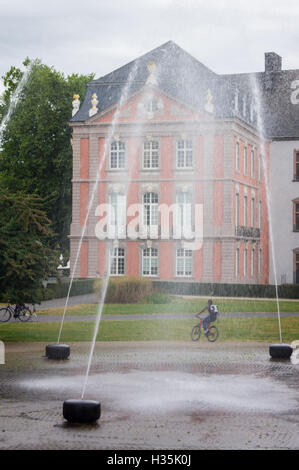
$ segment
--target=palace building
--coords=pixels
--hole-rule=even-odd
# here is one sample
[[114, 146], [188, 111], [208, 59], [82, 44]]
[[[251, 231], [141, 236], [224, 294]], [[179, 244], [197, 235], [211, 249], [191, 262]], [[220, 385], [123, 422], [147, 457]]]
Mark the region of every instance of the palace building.
[[[278, 282], [299, 282], [299, 183], [299, 95], [299, 71], [281, 71], [281, 57], [274, 53], [265, 53], [265, 71], [251, 74], [217, 75], [174, 43], [170, 41], [126, 65], [90, 83], [81, 106], [78, 95], [74, 96], [71, 124], [73, 131], [73, 206], [70, 236], [71, 250], [71, 270], [75, 268], [75, 277], [101, 277], [108, 273], [112, 276], [145, 276], [157, 279], [229, 283], [273, 283], [274, 269], [271, 259], [271, 246], [275, 247], [276, 271]], [[269, 206], [271, 210], [272, 244], [268, 212]]]

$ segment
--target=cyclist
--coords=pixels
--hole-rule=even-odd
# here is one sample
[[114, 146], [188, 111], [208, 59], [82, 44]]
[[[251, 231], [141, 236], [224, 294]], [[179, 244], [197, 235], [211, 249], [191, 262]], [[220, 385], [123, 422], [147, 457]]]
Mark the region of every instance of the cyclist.
[[[195, 317], [203, 319], [202, 320], [202, 322], [204, 330], [205, 335], [208, 336], [209, 331], [208, 328], [208, 324], [216, 320], [218, 309], [216, 305], [213, 305], [213, 300], [209, 299], [207, 304], [201, 311], [196, 314], [195, 313]], [[201, 317], [201, 313], [202, 314], [207, 311], [208, 315]]]

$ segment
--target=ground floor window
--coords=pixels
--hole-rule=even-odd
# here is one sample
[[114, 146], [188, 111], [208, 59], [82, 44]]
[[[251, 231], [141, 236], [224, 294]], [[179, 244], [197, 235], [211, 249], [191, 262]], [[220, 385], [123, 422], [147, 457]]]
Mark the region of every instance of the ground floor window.
[[258, 275], [260, 276], [262, 272], [262, 250], [260, 247], [258, 250]]
[[125, 249], [123, 248], [112, 248], [110, 251], [110, 275], [124, 275], [125, 273]]
[[145, 276], [157, 276], [158, 274], [158, 249], [156, 248], [144, 248], [142, 254], [142, 275]]
[[255, 248], [252, 248], [251, 251], [251, 277], [254, 277], [255, 275]]
[[293, 201], [293, 231], [299, 231], [299, 199], [297, 199]]
[[240, 250], [237, 246], [236, 250], [235, 267], [235, 275], [237, 279], [239, 278], [240, 274]]
[[176, 275], [179, 276], [192, 276], [192, 250], [190, 250], [181, 248], [176, 250]]
[[299, 284], [299, 249], [298, 251], [294, 251], [294, 282], [295, 284]]

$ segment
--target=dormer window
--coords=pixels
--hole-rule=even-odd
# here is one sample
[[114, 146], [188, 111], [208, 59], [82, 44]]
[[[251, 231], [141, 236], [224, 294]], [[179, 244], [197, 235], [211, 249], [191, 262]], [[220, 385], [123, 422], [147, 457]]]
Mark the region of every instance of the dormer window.
[[152, 119], [154, 116], [163, 114], [162, 113], [164, 108], [163, 101], [160, 99], [156, 97], [151, 95], [147, 95], [138, 103], [137, 107], [138, 113], [138, 115], [142, 117], [146, 117], [148, 119]]

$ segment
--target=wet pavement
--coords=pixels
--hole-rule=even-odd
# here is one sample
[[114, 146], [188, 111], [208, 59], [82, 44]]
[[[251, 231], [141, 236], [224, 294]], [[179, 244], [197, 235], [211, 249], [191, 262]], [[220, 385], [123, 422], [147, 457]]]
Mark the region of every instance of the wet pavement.
[[12, 343], [6, 345], [6, 365], [0, 365], [0, 449], [105, 449], [113, 450], [170, 449], [299, 449], [299, 365], [295, 365], [289, 360], [274, 361], [269, 358], [269, 345], [264, 343], [217, 342], [213, 344], [203, 340], [197, 343], [187, 342], [98, 342], [96, 346], [85, 398], [100, 400], [102, 407], [102, 418], [94, 425], [68, 425], [62, 417], [62, 404], [65, 399], [81, 397], [90, 344], [86, 343], [71, 343], [71, 358], [66, 361], [53, 361], [44, 357], [45, 343]]

